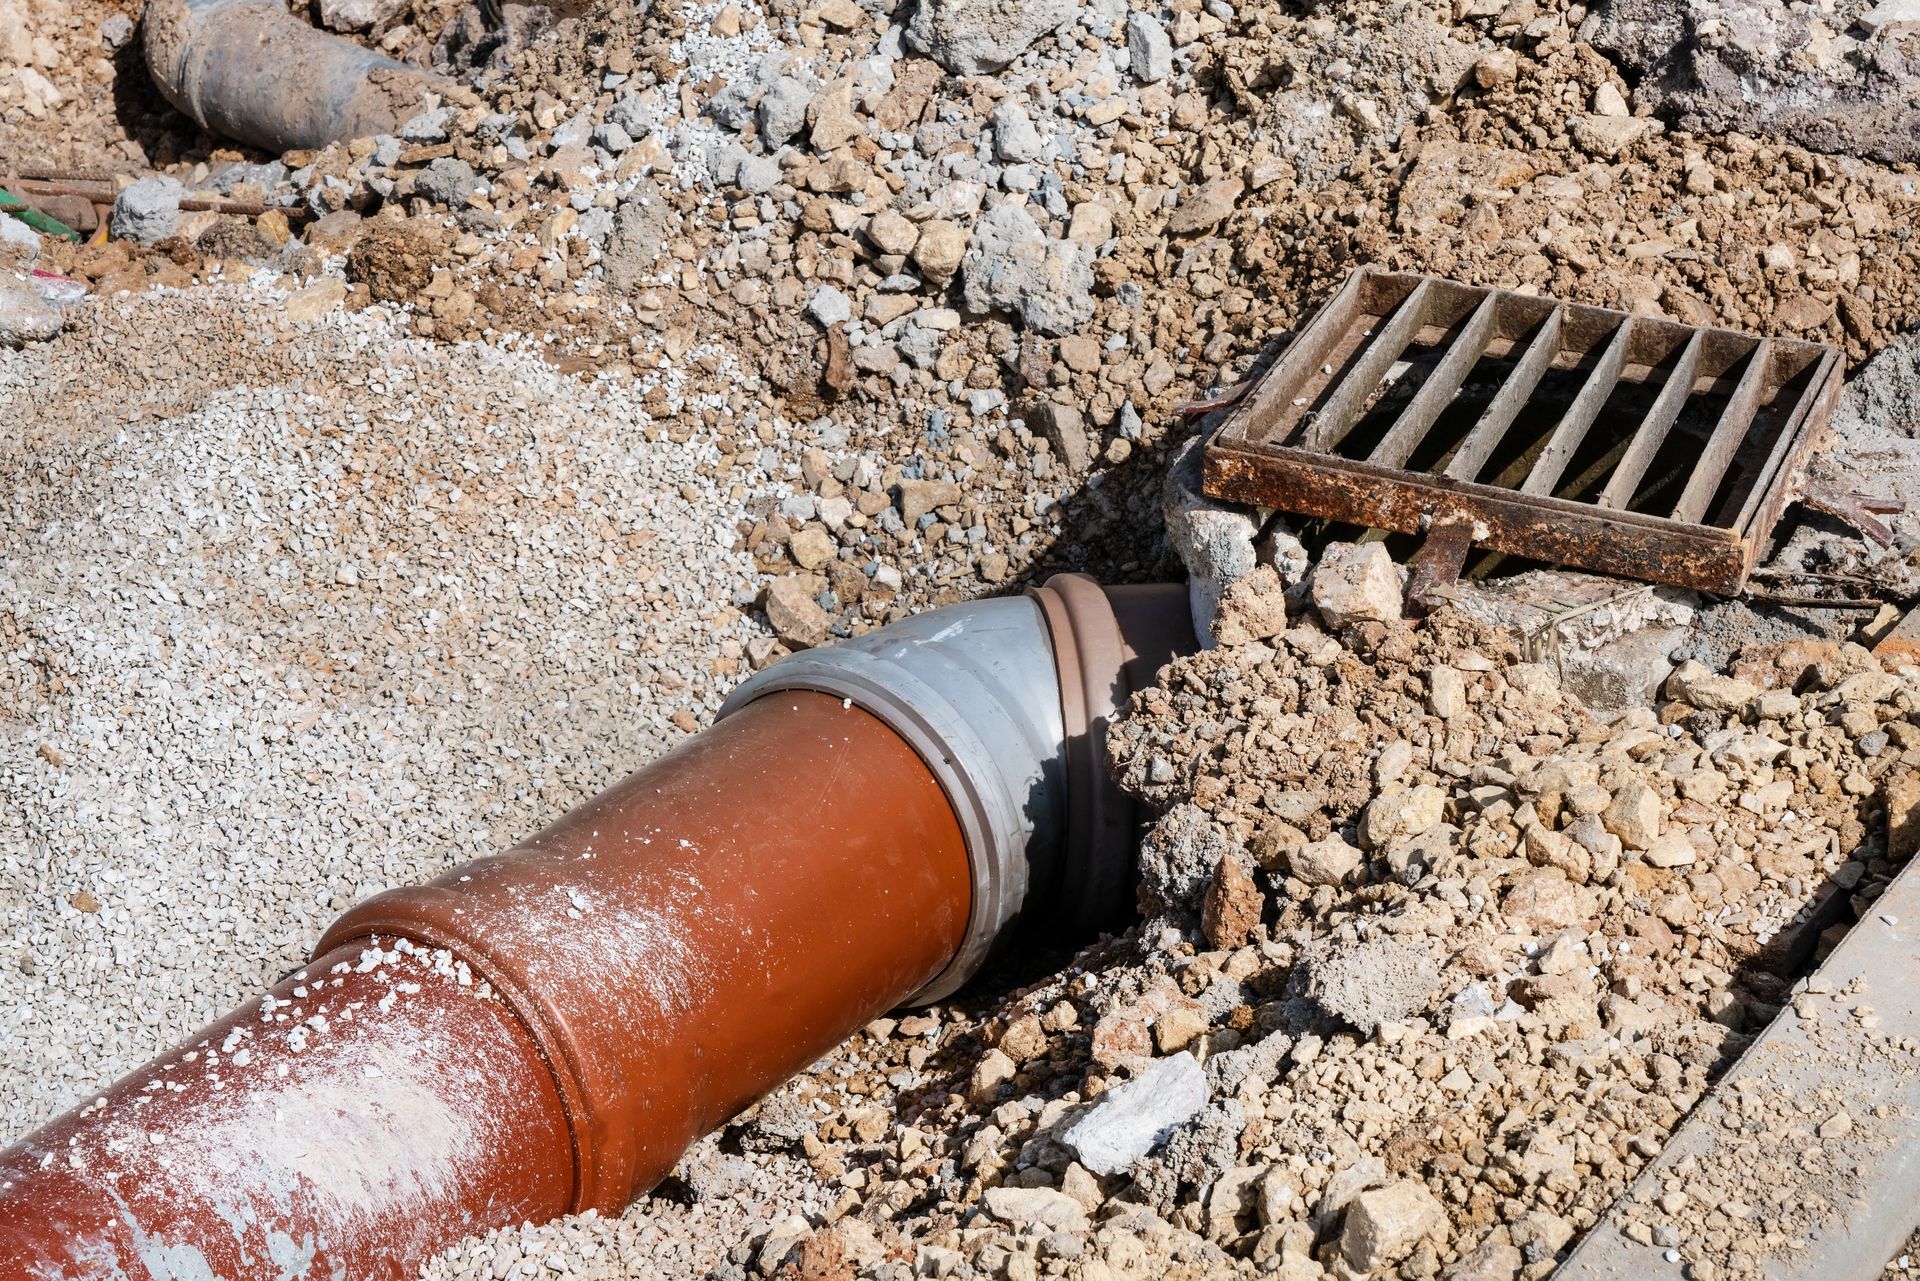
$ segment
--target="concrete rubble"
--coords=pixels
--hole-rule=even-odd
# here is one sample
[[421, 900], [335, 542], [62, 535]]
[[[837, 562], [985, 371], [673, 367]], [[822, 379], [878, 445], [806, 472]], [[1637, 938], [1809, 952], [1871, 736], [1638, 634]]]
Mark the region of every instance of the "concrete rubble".
[[[1203, 653], [1166, 669], [1114, 727], [1110, 765], [1154, 816], [1139, 853], [1140, 919], [1039, 971], [1012, 963], [953, 1000], [888, 1015], [703, 1143], [633, 1212], [502, 1231], [455, 1246], [427, 1277], [1196, 1278], [1541, 1278], [1551, 1272], [1914, 849], [1920, 673], [1870, 652], [1860, 611], [1768, 609], [1547, 569], [1450, 585], [1425, 619], [1403, 618], [1407, 571], [1390, 545], [1206, 500], [1198, 469], [1206, 400], [1239, 383], [1362, 261], [1837, 346], [1854, 375], [1813, 478], [1888, 499], [1918, 492], [1920, 237], [1910, 146], [1916, 31], [1900, 4], [1243, 3], [753, 2], [506, 7], [497, 29], [471, 4], [322, 3], [322, 22], [462, 83], [394, 134], [266, 158], [198, 134], [144, 85], [130, 10], [112, 0], [28, 0], [1, 13], [0, 152], [30, 171], [102, 174], [110, 240], [0, 245], [0, 459], [0, 1116], [15, 1137], [301, 959], [324, 921], [355, 899], [513, 839], [701, 726], [748, 671], [937, 604], [1020, 588], [1060, 568], [1127, 582], [1186, 576]], [[1823, 517], [1796, 517], [1773, 565], [1910, 604], [1920, 592], [1920, 513], [1904, 512], [1886, 549]], [[10, 264], [31, 257], [86, 296], [53, 303]]]
[[1118, 1174], [1159, 1144], [1176, 1127], [1191, 1119], [1206, 1104], [1205, 1078], [1196, 1059], [1183, 1052], [1158, 1061], [1142, 1073], [1108, 1092], [1084, 1117], [1063, 1132], [1061, 1141], [1088, 1170], [1097, 1175]]

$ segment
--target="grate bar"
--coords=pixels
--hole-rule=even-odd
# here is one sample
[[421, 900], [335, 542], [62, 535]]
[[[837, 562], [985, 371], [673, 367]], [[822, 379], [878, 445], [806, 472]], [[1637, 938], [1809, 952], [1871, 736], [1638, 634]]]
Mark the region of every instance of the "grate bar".
[[1773, 339], [1762, 337], [1750, 355], [1747, 367], [1715, 426], [1698, 464], [1672, 514], [1674, 520], [1697, 522], [1704, 518], [1707, 506], [1718, 489], [1754, 419], [1766, 385], [1773, 352]]
[[1545, 496], [1553, 493], [1570, 461], [1617, 384], [1624, 366], [1636, 318], [1627, 314], [1622, 317], [1610, 341], [1579, 393], [1555, 430], [1519, 491], [1530, 496]]
[[[1308, 377], [1311, 371], [1326, 362], [1356, 318], [1369, 274], [1356, 271], [1329, 302], [1323, 313], [1325, 323], [1315, 323], [1289, 343], [1278, 361], [1262, 379], [1242, 412], [1257, 439], [1272, 439], [1275, 425], [1285, 421], [1286, 397]], [[1296, 422], [1282, 432], [1280, 439], [1293, 434]]]
[[1566, 309], [1556, 304], [1539, 326], [1533, 339], [1512, 373], [1461, 445], [1443, 473], [1447, 478], [1464, 481], [1474, 480], [1517, 416], [1527, 403], [1559, 350], [1561, 331]]
[[[1818, 397], [1809, 396], [1796, 403], [1777, 436], [1762, 469], [1749, 493], [1734, 527], [1744, 532], [1749, 531], [1762, 509], [1770, 509], [1762, 533], [1769, 531], [1784, 506], [1784, 489], [1775, 483], [1797, 453], [1802, 453], [1813, 444], [1810, 436], [1823, 431], [1839, 386], [1839, 354], [1829, 348], [1820, 359], [1815, 385], [1823, 388]], [[1816, 400], [1820, 406], [1818, 419], [1810, 424]]]
[[1331, 450], [1345, 437], [1365, 402], [1423, 324], [1432, 285], [1429, 279], [1422, 278], [1383, 326], [1351, 373], [1343, 379], [1311, 423], [1303, 447], [1315, 450]]
[[1491, 290], [1471, 315], [1459, 337], [1367, 459], [1372, 464], [1400, 468], [1457, 393], [1491, 339], [1499, 301], [1498, 293]]
[[1603, 507], [1623, 509], [1630, 505], [1646, 472], [1666, 440], [1685, 402], [1691, 394], [1705, 336], [1705, 330], [1695, 330], [1682, 351], [1649, 413], [1635, 433], [1609, 482], [1597, 501]]

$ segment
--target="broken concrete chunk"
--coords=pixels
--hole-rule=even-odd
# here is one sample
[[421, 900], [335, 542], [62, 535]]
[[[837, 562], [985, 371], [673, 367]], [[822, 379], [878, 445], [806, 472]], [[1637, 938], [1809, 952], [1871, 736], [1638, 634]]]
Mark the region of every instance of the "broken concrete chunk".
[[988, 1189], [982, 1196], [982, 1202], [991, 1217], [1014, 1226], [1038, 1226], [1052, 1231], [1075, 1233], [1087, 1231], [1088, 1219], [1084, 1207], [1064, 1192], [1048, 1187], [1029, 1188], [1003, 1186]]
[[1027, 328], [1056, 336], [1074, 331], [1093, 317], [1093, 276], [1085, 246], [1044, 236], [1026, 207], [1006, 202], [992, 210], [976, 224], [964, 261], [963, 296], [969, 309], [983, 312], [998, 309], [1017, 312]]
[[818, 287], [808, 304], [808, 312], [823, 326], [829, 327], [849, 320], [852, 312], [851, 302], [845, 293], [831, 284]]
[[[1886, 50], [1920, 15], [1912, 0], [1886, 0], [1877, 6], [1851, 5], [1830, 10], [1712, 3], [1673, 4], [1666, 0], [1610, 0], [1581, 33], [1635, 78], [1635, 102], [1653, 108], [1679, 128], [1701, 136], [1736, 130], [1778, 136], [1812, 150], [1899, 163], [1920, 159], [1920, 131], [1916, 131], [1913, 63]], [[1880, 38], [1860, 39], [1849, 24]]]
[[436, 159], [416, 175], [413, 188], [414, 194], [421, 198], [456, 209], [465, 208], [480, 179], [470, 164], [454, 157], [444, 156]]
[[1004, 0], [921, 0], [904, 31], [907, 43], [958, 75], [974, 75], [1003, 69], [1040, 38], [1072, 21], [1080, 9], [1075, 0], [1027, 0], [1017, 4]]
[[1157, 1061], [1132, 1080], [1106, 1091], [1089, 1111], [1066, 1131], [1061, 1141], [1089, 1171], [1101, 1176], [1121, 1173], [1168, 1137], [1170, 1132], [1199, 1113], [1208, 1100], [1205, 1075], [1196, 1058], [1183, 1052]]
[[[24, 277], [12, 271], [0, 270], [0, 347], [48, 339], [59, 333], [66, 323], [63, 310], [45, 300]], [[0, 220], [13, 221], [4, 215], [0, 215]]]
[[155, 176], [133, 182], [116, 194], [110, 218], [110, 232], [116, 238], [150, 244], [174, 234], [185, 189], [178, 180], [165, 176]]
[[320, 0], [319, 14], [322, 25], [331, 30], [342, 32], [359, 32], [366, 31], [398, 15], [406, 6], [404, 0]]
[[1328, 625], [1336, 631], [1362, 622], [1390, 622], [1400, 620], [1404, 595], [1402, 572], [1382, 542], [1362, 544], [1330, 544], [1325, 550], [1310, 582], [1313, 602]]
[[1341, 1253], [1348, 1265], [1362, 1272], [1371, 1272], [1405, 1258], [1424, 1238], [1444, 1238], [1448, 1223], [1442, 1207], [1423, 1183], [1407, 1180], [1359, 1193], [1348, 1209], [1341, 1241]]
[[1667, 696], [1695, 708], [1724, 713], [1738, 713], [1751, 705], [1761, 692], [1759, 688], [1747, 681], [1717, 673], [1696, 660], [1680, 664], [1669, 678], [1666, 685]]
[[1363, 846], [1379, 850], [1399, 840], [1416, 836], [1440, 823], [1445, 816], [1446, 792], [1432, 785], [1420, 785], [1409, 788], [1389, 788], [1369, 803], [1363, 814], [1359, 832]]
[[1306, 950], [1301, 959], [1305, 969], [1305, 992], [1322, 1010], [1372, 1036], [1382, 1023], [1399, 1022], [1426, 1009], [1439, 982], [1439, 973], [1428, 949], [1391, 938], [1377, 937], [1358, 941], [1320, 940]]
[[1289, 874], [1311, 885], [1338, 886], [1345, 883], [1358, 869], [1364, 860], [1363, 852], [1336, 835], [1332, 835], [1320, 841], [1312, 842], [1289, 852], [1286, 857]]
[[1235, 847], [1205, 810], [1190, 802], [1174, 805], [1142, 838], [1137, 860], [1143, 886], [1172, 905], [1195, 906], [1204, 892], [1220, 859], [1234, 855]]
[[1252, 510], [1219, 502], [1203, 494], [1204, 437], [1195, 435], [1181, 447], [1168, 469], [1163, 482], [1161, 508], [1170, 541], [1188, 571], [1189, 604], [1197, 637], [1209, 648], [1214, 640], [1214, 624], [1226, 586], [1253, 571], [1258, 563], [1255, 542], [1260, 526]]

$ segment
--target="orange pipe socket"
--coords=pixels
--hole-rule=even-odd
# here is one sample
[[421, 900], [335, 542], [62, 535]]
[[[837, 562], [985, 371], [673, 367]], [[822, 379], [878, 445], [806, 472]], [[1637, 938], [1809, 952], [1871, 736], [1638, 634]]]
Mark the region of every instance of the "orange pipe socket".
[[581, 1209], [620, 1210], [670, 1169], [686, 1145], [901, 1001], [940, 970], [959, 945], [969, 908], [967, 854], [946, 798], [912, 750], [875, 717], [821, 694], [787, 693], [757, 701], [504, 854], [470, 864], [428, 885], [376, 896], [337, 922], [304, 972], [0, 1155], [0, 1278], [401, 1278], [462, 1236]]
[[509, 851], [359, 905], [326, 932], [308, 969], [0, 1155], [0, 1281], [106, 1277], [122, 1281], [310, 1281], [411, 1276], [423, 1260], [469, 1233], [589, 1208], [616, 1213], [668, 1172], [687, 1146], [890, 1007], [955, 991], [1019, 922], [1077, 937], [1123, 912], [1130, 882], [1135, 815], [1104, 772], [1105, 722], [1169, 656], [1193, 648], [1183, 587], [1102, 589], [1082, 576], [1060, 576], [1029, 596], [937, 610], [831, 648], [788, 658], [745, 682], [713, 727]]

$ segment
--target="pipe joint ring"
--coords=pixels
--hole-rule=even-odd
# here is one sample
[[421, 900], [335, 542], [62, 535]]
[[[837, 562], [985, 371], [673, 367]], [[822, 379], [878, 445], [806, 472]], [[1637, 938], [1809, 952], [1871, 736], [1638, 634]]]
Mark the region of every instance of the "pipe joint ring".
[[974, 975], [1027, 900], [1030, 864], [1047, 859], [1065, 832], [1064, 722], [1052, 643], [1042, 612], [1033, 601], [1013, 597], [936, 610], [861, 638], [788, 657], [744, 682], [722, 706], [721, 717], [781, 690], [809, 690], [845, 699], [881, 720], [912, 747], [941, 785], [965, 836], [974, 886], [967, 933], [950, 964], [911, 999], [922, 1005], [948, 996]]

